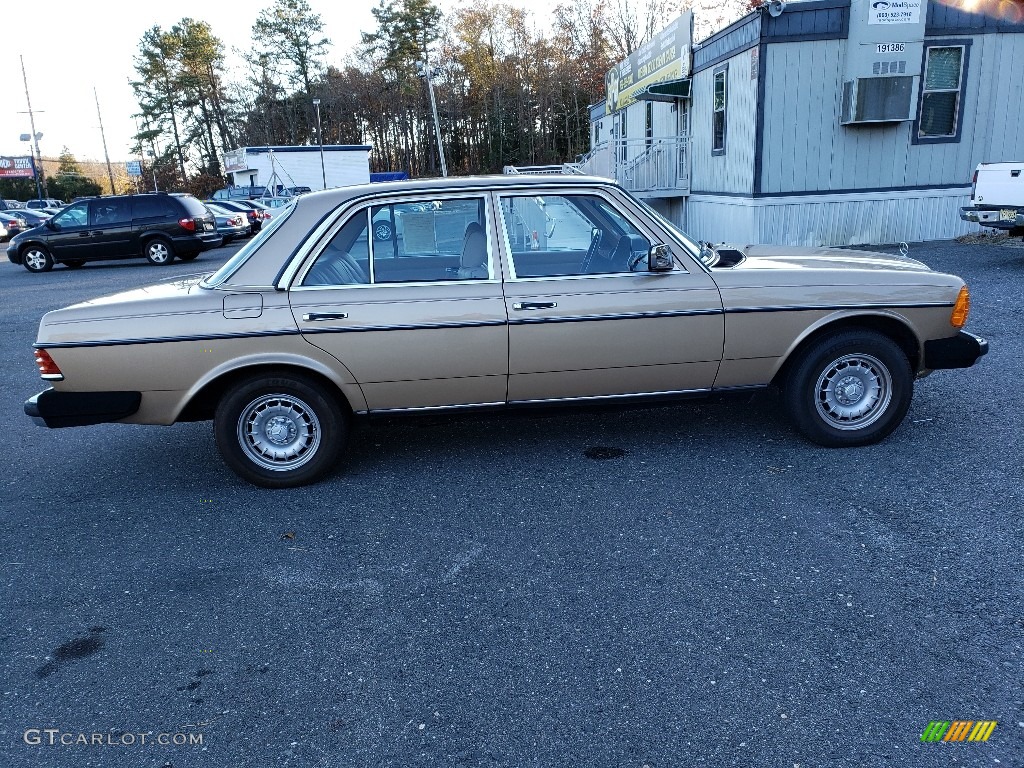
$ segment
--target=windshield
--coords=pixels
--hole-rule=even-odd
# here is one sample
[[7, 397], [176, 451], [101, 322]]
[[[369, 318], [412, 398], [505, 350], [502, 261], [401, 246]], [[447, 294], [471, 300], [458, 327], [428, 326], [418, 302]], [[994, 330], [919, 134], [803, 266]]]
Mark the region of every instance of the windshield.
[[283, 209], [282, 213], [265, 224], [260, 231], [218, 270], [200, 283], [202, 288], [213, 288], [224, 281], [268, 240], [291, 214], [294, 208], [289, 209]]
[[654, 219], [681, 245], [694, 257], [699, 259], [706, 266], [711, 266], [705, 249], [699, 242], [694, 240], [677, 226], [651, 206], [641, 199], [631, 196], [634, 201], [649, 215]]

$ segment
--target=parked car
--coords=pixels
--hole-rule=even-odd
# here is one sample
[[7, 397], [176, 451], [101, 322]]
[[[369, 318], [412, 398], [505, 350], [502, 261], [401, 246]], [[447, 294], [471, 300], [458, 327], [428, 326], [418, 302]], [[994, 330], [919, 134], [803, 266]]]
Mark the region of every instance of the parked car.
[[30, 229], [43, 224], [52, 216], [40, 210], [22, 209], [14, 209], [8, 211], [9, 214], [17, 217], [23, 220], [24, 224], [23, 229]]
[[22, 228], [22, 221], [16, 217], [9, 215], [4, 211], [0, 213], [0, 242], [6, 242], [12, 237], [20, 232]]
[[278, 197], [263, 198], [258, 201], [267, 207], [273, 218], [282, 208], [293, 203], [295, 199], [295, 196], [288, 197], [280, 196]]
[[194, 196], [183, 194], [148, 193], [135, 195], [107, 196], [80, 201], [59, 212], [41, 226], [13, 237], [7, 252], [9, 260], [33, 272], [47, 272], [58, 262], [72, 268], [80, 267], [88, 261], [144, 257], [153, 264], [169, 264], [176, 256], [184, 261], [195, 259], [202, 251], [221, 245], [222, 237], [217, 233], [214, 216]]
[[286, 195], [297, 196], [309, 193], [313, 190], [308, 186], [295, 186], [284, 188], [283, 193]]
[[13, 210], [25, 208], [25, 204], [21, 202], [16, 200], [7, 199], [1, 201], [0, 210]]
[[273, 218], [274, 214], [274, 210], [263, 201], [265, 200], [248, 200], [244, 201], [236, 201], [241, 205], [245, 206], [254, 210], [261, 214], [264, 221]]
[[[779, 386], [785, 406], [803, 435], [827, 447], [876, 443], [898, 428], [909, 408], [915, 377], [936, 369], [969, 367], [989, 349], [986, 341], [963, 331], [970, 304], [965, 282], [905, 256], [859, 251], [774, 246], [714, 247], [696, 242], [613, 182], [595, 177], [510, 175], [494, 177], [431, 179], [354, 186], [302, 196], [214, 274], [171, 281], [50, 312], [41, 319], [34, 355], [42, 377], [54, 385], [25, 402], [26, 413], [49, 428], [111, 422], [160, 424], [213, 418], [215, 439], [227, 464], [247, 481], [269, 487], [288, 487], [314, 481], [336, 465], [355, 415], [598, 402], [644, 402]], [[377, 211], [403, 211], [404, 237], [379, 242], [368, 234]]]
[[223, 244], [226, 245], [236, 238], [247, 237], [252, 234], [246, 215], [240, 212], [225, 209], [215, 203], [207, 202], [206, 206], [214, 216], [216, 221], [217, 231], [223, 238]]
[[39, 210], [49, 208], [59, 210], [63, 208], [65, 204], [62, 200], [45, 198], [43, 199], [36, 199], [28, 200], [25, 204], [25, 208]]
[[1010, 235], [1024, 237], [1024, 160], [1015, 162], [982, 163], [977, 166], [972, 178], [971, 206], [960, 208], [960, 219], [996, 229], [1007, 230]]
[[246, 216], [250, 226], [251, 232], [255, 234], [261, 230], [265, 217], [256, 208], [246, 204], [249, 201], [235, 200], [207, 201], [213, 202], [220, 206], [224, 209], [239, 212]]
[[252, 199], [262, 197], [269, 194], [266, 186], [252, 185], [250, 186], [238, 186], [221, 189], [214, 192], [211, 198], [216, 201], [239, 200]]

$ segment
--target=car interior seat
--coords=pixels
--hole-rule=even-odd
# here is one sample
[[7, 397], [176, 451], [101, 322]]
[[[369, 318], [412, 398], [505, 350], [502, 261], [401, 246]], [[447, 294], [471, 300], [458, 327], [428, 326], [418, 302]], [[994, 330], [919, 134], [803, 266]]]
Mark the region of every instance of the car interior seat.
[[458, 279], [484, 279], [488, 278], [486, 235], [482, 226], [477, 222], [471, 222], [466, 228], [459, 267], [457, 274]]

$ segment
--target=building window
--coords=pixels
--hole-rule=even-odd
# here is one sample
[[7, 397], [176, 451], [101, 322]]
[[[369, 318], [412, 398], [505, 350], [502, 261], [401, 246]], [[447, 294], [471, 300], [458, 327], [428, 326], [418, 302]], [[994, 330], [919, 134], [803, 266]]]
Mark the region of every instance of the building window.
[[601, 125], [600, 122], [594, 123], [593, 134], [593, 140], [592, 145], [595, 146], [599, 143], [600, 137], [600, 129]]
[[645, 103], [645, 138], [646, 146], [651, 146], [653, 139], [653, 103], [649, 101]]
[[712, 155], [725, 155], [726, 147], [727, 101], [727, 81], [728, 69], [725, 67], [713, 72], [713, 112], [712, 135]]
[[956, 45], [928, 45], [925, 50], [924, 76], [922, 82], [916, 137], [919, 142], [959, 141], [959, 135], [962, 123], [962, 113], [968, 49], [966, 44]]

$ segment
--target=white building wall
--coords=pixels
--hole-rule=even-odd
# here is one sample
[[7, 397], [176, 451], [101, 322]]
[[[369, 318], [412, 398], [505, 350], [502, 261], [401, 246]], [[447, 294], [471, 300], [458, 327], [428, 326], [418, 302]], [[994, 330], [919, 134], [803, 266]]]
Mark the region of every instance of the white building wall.
[[872, 245], [950, 239], [982, 229], [959, 218], [959, 207], [969, 205], [970, 188], [961, 188], [765, 198], [727, 197], [714, 195], [691, 195], [686, 206], [686, 223], [683, 228], [692, 236], [699, 239], [737, 244], [762, 243], [802, 246], [821, 246]]

